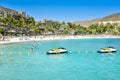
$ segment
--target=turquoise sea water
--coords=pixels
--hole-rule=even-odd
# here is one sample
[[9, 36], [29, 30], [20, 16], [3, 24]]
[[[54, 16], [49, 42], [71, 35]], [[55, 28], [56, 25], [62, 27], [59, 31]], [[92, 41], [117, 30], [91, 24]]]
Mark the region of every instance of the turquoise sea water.
[[[32, 42], [18, 43], [2, 45], [0, 47], [0, 80], [119, 80], [120, 78], [120, 39], [81, 39], [79, 40], [60, 40], [46, 41], [42, 41], [42, 45], [39, 41], [37, 42]], [[47, 51], [51, 48], [56, 48], [59, 47], [65, 47], [69, 52], [65, 54], [47, 55], [46, 54]], [[103, 47], [109, 47], [107, 46], [112, 46], [116, 48], [118, 50], [116, 53], [112, 53], [104, 54], [97, 53], [97, 50], [101, 49]], [[32, 46], [36, 46], [36, 47], [33, 51], [29, 51]]]

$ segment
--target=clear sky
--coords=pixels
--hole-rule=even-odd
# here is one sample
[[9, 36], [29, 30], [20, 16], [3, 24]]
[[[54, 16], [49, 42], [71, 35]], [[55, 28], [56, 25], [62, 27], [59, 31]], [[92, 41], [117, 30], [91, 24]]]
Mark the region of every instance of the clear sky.
[[35, 20], [39, 21], [37, 20], [50, 19], [60, 21], [64, 21], [69, 22], [85, 20], [89, 20], [97, 18], [99, 18], [115, 13], [119, 13], [120, 11], [120, 0], [0, 0], [0, 5], [5, 7], [13, 9], [19, 11], [26, 11], [27, 14], [34, 17], [35, 19]]

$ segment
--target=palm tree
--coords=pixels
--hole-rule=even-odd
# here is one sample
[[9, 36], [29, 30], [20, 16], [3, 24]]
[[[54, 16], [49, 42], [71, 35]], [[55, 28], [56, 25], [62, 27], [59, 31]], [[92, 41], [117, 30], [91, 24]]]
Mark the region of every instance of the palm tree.
[[25, 17], [21, 17], [20, 19], [21, 25], [21, 27], [24, 27], [26, 24], [26, 18]]
[[14, 19], [12, 16], [8, 16], [7, 19], [8, 17], [8, 23], [10, 27], [12, 27]]
[[8, 18], [4, 17], [0, 20], [5, 24], [5, 28], [8, 24]]
[[30, 17], [29, 20], [29, 24], [30, 22], [31, 26], [34, 26], [35, 25], [35, 21], [33, 17]]
[[60, 24], [63, 26], [65, 26], [65, 22], [64, 21]]
[[4, 33], [4, 29], [0, 27], [0, 34], [3, 34]]
[[69, 34], [69, 31], [66, 27], [63, 32], [63, 34]]

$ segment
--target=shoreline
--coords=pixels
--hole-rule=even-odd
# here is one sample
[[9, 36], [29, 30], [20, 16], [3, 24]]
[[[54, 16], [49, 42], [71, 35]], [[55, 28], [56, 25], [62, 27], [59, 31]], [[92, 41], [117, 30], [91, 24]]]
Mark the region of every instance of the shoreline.
[[101, 39], [104, 38], [102, 39], [107, 38], [120, 38], [120, 36], [116, 36], [106, 35], [103, 36], [99, 35], [101, 36], [92, 35], [78, 36], [80, 35], [75, 36], [77, 35], [73, 36], [73, 35], [70, 36], [66, 35], [60, 36], [62, 35], [57, 36], [59, 35], [51, 35], [47, 36], [35, 36], [25, 37], [27, 36], [21, 37], [14, 37], [10, 38], [9, 36], [9, 38], [4, 40], [5, 41], [0, 41], [0, 44], [8, 44], [15, 43], [28, 42], [38, 41], [51, 40], [64, 40], [77, 39]]

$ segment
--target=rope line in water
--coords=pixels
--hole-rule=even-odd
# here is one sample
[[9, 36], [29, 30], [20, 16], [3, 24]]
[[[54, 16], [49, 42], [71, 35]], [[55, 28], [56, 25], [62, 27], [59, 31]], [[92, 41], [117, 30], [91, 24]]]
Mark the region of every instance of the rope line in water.
[[78, 51], [67, 51], [70, 53], [76, 52], [79, 53], [95, 53], [98, 52], [94, 50], [92, 51], [84, 50], [86, 51], [76, 50]]
[[[86, 53], [94, 53], [94, 54], [98, 52], [95, 50], [83, 50], [83, 51], [79, 49], [78, 50], [72, 51], [67, 51], [70, 53], [83, 53], [81, 54]], [[42, 53], [46, 54], [47, 50], [46, 52], [40, 52], [36, 51], [32, 50], [34, 51], [29, 51], [25, 53], [29, 55], [32, 54], [37, 54]], [[24, 53], [20, 51], [19, 50], [18, 54], [21, 55]], [[13, 55], [15, 53], [13, 52], [9, 52], [10, 55]], [[5, 53], [2, 52], [0, 52], [0, 56], [1, 56]], [[120, 49], [116, 50], [119, 51], [120, 51]], [[34, 49], [35, 49], [35, 48], [34, 47]]]

